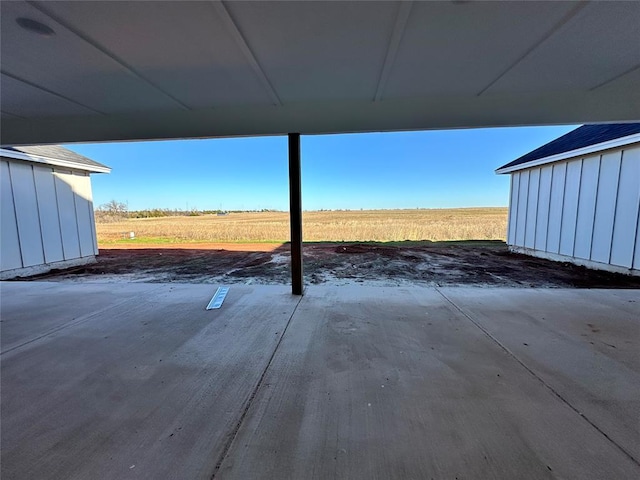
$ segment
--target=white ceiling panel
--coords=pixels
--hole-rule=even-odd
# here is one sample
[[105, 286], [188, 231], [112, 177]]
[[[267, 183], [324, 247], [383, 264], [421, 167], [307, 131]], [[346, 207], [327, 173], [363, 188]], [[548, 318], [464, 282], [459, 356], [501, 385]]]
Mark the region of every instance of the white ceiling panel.
[[552, 26], [576, 5], [568, 2], [416, 2], [413, 6], [383, 98], [389, 98], [443, 94], [457, 94], [476, 95], [492, 82], [552, 28]]
[[370, 100], [374, 97], [398, 10], [398, 4], [391, 2], [227, 2], [225, 5], [283, 103], [313, 100], [338, 99], [357, 99]]
[[608, 92], [620, 95], [629, 94], [629, 101], [635, 101], [640, 107], [640, 64], [638, 67], [617, 77], [595, 89], [596, 93], [608, 93]]
[[222, 105], [269, 104], [270, 100], [241, 51], [216, 13], [211, 2], [122, 2], [116, 10], [110, 2], [55, 2], [44, 5], [51, 12], [90, 34], [91, 38], [141, 73], [159, 87], [193, 109], [214, 107]]
[[[474, 2], [452, 1], [430, 2], [325, 1], [197, 2], [18, 2], [0, 1], [2, 92], [2, 144], [58, 143], [62, 142], [284, 134], [292, 131], [307, 134], [514, 125], [640, 121], [640, 58], [640, 2]], [[16, 17], [25, 17], [50, 25], [57, 34], [46, 38], [18, 27]]]
[[0, 118], [5, 119], [13, 119], [22, 118], [18, 116], [7, 111], [0, 111]]
[[[140, 110], [163, 110], [175, 108], [176, 103], [129, 72], [117, 63], [65, 28], [25, 2], [3, 2], [1, 4], [1, 36], [2, 70], [23, 79], [74, 100], [93, 109], [107, 113], [115, 113]], [[30, 18], [48, 25], [55, 30], [55, 35], [48, 37], [33, 34], [19, 27], [15, 20], [20, 17]]]
[[72, 115], [86, 115], [97, 114], [90, 110], [65, 99], [29, 85], [2, 74], [0, 78], [0, 103], [2, 110], [23, 117], [38, 117]]
[[489, 89], [487, 93], [509, 93], [589, 90], [627, 71], [640, 64], [640, 2], [591, 2], [565, 25], [506, 74]]

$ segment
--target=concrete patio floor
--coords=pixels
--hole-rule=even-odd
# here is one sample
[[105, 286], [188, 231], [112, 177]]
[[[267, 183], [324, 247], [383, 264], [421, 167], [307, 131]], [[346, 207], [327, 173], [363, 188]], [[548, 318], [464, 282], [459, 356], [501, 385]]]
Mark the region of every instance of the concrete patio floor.
[[221, 310], [204, 310], [216, 286], [181, 284], [72, 284], [57, 282], [5, 282], [1, 284], [1, 479], [257, 479], [490, 479], [640, 479], [640, 291], [548, 289], [312, 286], [301, 299], [282, 286], [232, 286]]

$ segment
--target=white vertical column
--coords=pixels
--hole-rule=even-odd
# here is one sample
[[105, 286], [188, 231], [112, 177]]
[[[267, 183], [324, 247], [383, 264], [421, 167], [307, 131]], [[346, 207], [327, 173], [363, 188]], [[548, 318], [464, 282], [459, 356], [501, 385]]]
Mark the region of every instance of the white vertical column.
[[576, 227], [576, 234], [574, 250], [574, 256], [578, 258], [586, 259], [590, 258], [592, 236], [596, 203], [597, 190], [599, 171], [600, 155], [586, 158], [583, 161], [582, 170]]
[[549, 213], [551, 190], [551, 182], [553, 167], [549, 165], [542, 168], [540, 174], [540, 181], [538, 195], [537, 220], [536, 224], [535, 245], [535, 250], [546, 251], [547, 247], [547, 235], [549, 223]]
[[638, 218], [638, 211], [640, 204], [640, 147], [623, 151], [622, 155], [618, 188], [618, 195], [614, 220], [615, 227], [613, 232], [610, 259], [610, 264], [631, 268], [633, 263], [634, 247]]
[[591, 256], [591, 260], [603, 263], [609, 263], [610, 257], [616, 206], [621, 160], [621, 151], [618, 151], [602, 155], [595, 214], [594, 221], [594, 227]]
[[43, 240], [43, 245], [45, 260], [48, 263], [60, 261], [64, 259], [59, 221], [59, 216], [52, 168], [39, 166], [34, 165], [33, 170], [38, 202], [38, 207]]
[[32, 166], [26, 163], [12, 162], [9, 166], [13, 193], [23, 266], [26, 267], [45, 264], [44, 251], [33, 172]]
[[0, 257], [0, 271], [10, 270], [20, 268], [23, 266], [22, 262], [19, 237], [10, 174], [9, 163], [3, 159], [0, 163], [0, 219], [1, 223], [0, 228], [0, 239], [2, 251]]

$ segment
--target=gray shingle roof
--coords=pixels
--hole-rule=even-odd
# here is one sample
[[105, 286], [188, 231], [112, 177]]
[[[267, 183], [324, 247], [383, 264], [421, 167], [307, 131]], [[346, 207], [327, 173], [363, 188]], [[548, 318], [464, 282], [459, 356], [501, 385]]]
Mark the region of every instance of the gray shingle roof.
[[606, 124], [584, 125], [534, 150], [499, 168], [498, 170], [512, 167], [555, 155], [567, 152], [638, 133], [640, 133], [640, 123], [626, 123], [622, 124]]
[[39, 145], [37, 146], [17, 146], [3, 147], [4, 149], [52, 159], [75, 163], [81, 166], [104, 168], [110, 168], [104, 165], [58, 145]]

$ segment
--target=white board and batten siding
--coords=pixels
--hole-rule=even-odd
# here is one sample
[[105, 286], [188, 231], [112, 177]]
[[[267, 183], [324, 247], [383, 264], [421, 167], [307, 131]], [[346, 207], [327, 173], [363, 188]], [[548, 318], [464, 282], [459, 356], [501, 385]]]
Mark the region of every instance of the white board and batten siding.
[[635, 144], [616, 150], [612, 150], [516, 171], [511, 174], [511, 188], [508, 235], [508, 243], [514, 250], [554, 259], [571, 261], [587, 266], [640, 275], [640, 145]]
[[5, 279], [17, 274], [32, 274], [55, 267], [86, 263], [93, 260], [98, 253], [93, 216], [93, 203], [89, 172], [54, 166], [41, 165], [2, 157], [0, 178], [2, 201], [1, 210], [2, 254], [0, 258], [0, 271]]

